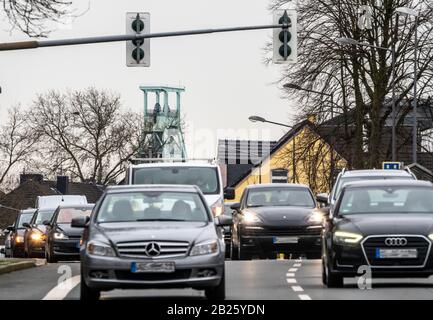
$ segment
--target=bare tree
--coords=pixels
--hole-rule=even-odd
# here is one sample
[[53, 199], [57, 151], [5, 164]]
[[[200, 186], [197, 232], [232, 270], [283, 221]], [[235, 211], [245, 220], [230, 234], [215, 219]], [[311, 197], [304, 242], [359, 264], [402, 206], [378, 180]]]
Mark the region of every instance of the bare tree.
[[20, 165], [28, 163], [36, 149], [36, 146], [38, 139], [37, 135], [32, 134], [26, 123], [26, 119], [19, 107], [14, 107], [10, 109], [9, 108], [7, 121], [0, 129], [0, 184], [4, 189], [4, 185], [8, 179], [8, 176], [14, 168]]
[[41, 135], [42, 139], [41, 147], [43, 162], [51, 174], [60, 172], [64, 174], [68, 174], [81, 181], [91, 181], [101, 184], [107, 184], [116, 179], [123, 170], [127, 160], [138, 152], [143, 143], [142, 138], [142, 117], [137, 113], [121, 111], [120, 96], [107, 92], [90, 88], [82, 91], [76, 91], [65, 94], [53, 91], [38, 96], [29, 115], [29, 124], [37, 134]]
[[51, 22], [55, 22], [62, 23], [62, 19], [68, 16], [72, 16], [71, 6], [73, 2], [66, 0], [2, 0], [3, 10], [10, 23], [12, 28], [16, 28], [31, 37], [47, 37], [50, 31], [47, 24]]
[[[402, 108], [398, 115], [397, 122], [400, 126], [411, 105], [404, 103], [411, 98], [413, 86], [413, 64], [414, 32], [417, 27], [419, 35], [418, 79], [419, 89], [417, 95], [422, 98], [432, 94], [433, 60], [433, 9], [429, 7], [427, 0], [385, 0], [381, 1], [367, 0], [343, 0], [339, 1], [325, 0], [298, 1], [298, 38], [299, 63], [286, 69], [281, 79], [283, 83], [289, 82], [298, 84], [308, 89], [334, 94], [334, 104], [324, 102], [322, 96], [291, 89], [287, 90], [288, 94], [301, 100], [299, 115], [304, 116], [313, 112], [322, 123], [330, 118], [330, 108], [332, 104], [334, 113], [341, 116], [341, 130], [348, 142], [354, 145], [355, 153], [353, 167], [375, 167], [384, 159], [389, 157], [390, 148], [384, 147], [385, 125], [391, 113], [391, 105], [390, 101], [392, 85], [391, 53], [387, 51], [368, 47], [354, 46], [340, 46], [335, 40], [340, 37], [347, 37], [376, 46], [390, 48], [395, 45], [396, 51], [396, 81], [397, 105], [402, 104]], [[396, 24], [396, 8], [402, 6], [410, 7], [420, 11], [418, 26], [408, 17], [401, 17]], [[371, 11], [371, 26], [363, 27], [358, 20], [365, 12], [360, 11], [362, 5], [366, 5]], [[284, 0], [273, 0], [270, 8], [276, 8], [290, 1]], [[363, 159], [367, 147], [369, 159]], [[349, 116], [353, 122], [348, 121]]]

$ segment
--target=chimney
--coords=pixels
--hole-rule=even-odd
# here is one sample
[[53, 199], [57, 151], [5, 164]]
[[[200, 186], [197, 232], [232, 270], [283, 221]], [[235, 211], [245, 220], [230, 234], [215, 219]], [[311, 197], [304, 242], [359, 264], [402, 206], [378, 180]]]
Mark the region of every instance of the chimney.
[[26, 182], [30, 180], [40, 183], [44, 182], [43, 181], [43, 175], [41, 174], [28, 174], [22, 173], [24, 174], [20, 174], [20, 185], [21, 185]]
[[57, 183], [56, 187], [59, 192], [64, 195], [67, 195], [69, 190], [69, 177], [67, 176], [57, 176]]

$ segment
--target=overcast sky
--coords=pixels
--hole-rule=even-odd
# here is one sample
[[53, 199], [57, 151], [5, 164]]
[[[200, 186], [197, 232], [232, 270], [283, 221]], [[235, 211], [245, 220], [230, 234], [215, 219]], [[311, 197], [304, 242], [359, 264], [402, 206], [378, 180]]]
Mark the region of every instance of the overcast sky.
[[[0, 114], [3, 122], [6, 109], [15, 104], [30, 105], [36, 94], [52, 89], [62, 90], [83, 88], [91, 86], [120, 92], [124, 107], [139, 111], [143, 109], [143, 96], [138, 87], [142, 85], [163, 85], [184, 86], [186, 90], [182, 98], [183, 111], [187, 125], [188, 156], [215, 156], [217, 138], [278, 139], [284, 132], [284, 128], [263, 124], [253, 124], [248, 121], [248, 115], [259, 115], [275, 121], [290, 122], [291, 102], [282, 99], [282, 93], [274, 83], [280, 76], [282, 67], [273, 65], [267, 66], [262, 63], [264, 56], [263, 47], [272, 35], [270, 30], [159, 39], [151, 39], [151, 68], [128, 68], [125, 64], [125, 43], [87, 45], [6, 52], [0, 52], [0, 81], [3, 91], [0, 97]], [[121, 34], [125, 32], [125, 13], [129, 11], [151, 12], [151, 32], [173, 31], [189, 29], [268, 24], [272, 24], [272, 16], [268, 9], [269, 0], [126, 0], [122, 1], [108, 0], [73, 1], [80, 10], [90, 7], [87, 13], [51, 34], [50, 39], [67, 38], [102, 35]], [[26, 36], [17, 31], [12, 33], [7, 31], [8, 25], [3, 21], [0, 36], [1, 42], [25, 40]]]

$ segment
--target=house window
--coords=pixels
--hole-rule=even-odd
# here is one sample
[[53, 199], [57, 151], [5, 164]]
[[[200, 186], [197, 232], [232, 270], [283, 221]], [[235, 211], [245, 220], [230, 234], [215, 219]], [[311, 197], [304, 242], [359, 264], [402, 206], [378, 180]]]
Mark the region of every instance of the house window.
[[288, 170], [284, 169], [273, 169], [271, 172], [271, 182], [274, 183], [288, 183]]

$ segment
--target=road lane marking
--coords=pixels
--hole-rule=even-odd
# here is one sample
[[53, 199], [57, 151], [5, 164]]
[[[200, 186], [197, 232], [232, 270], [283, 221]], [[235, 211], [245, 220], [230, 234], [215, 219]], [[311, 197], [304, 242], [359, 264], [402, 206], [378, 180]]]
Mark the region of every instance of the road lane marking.
[[288, 281], [286, 282], [290, 284], [297, 283], [297, 280], [293, 278], [287, 278], [286, 281]]
[[292, 290], [296, 292], [302, 292], [305, 290], [300, 286], [292, 286]]
[[292, 266], [294, 267], [298, 267], [297, 268], [301, 267], [301, 263], [296, 263]]
[[60, 283], [49, 292], [48, 293], [42, 300], [63, 300], [80, 282], [80, 275], [71, 278], [65, 281]]
[[305, 294], [301, 294], [297, 296], [302, 300], [312, 300], [310, 296]]
[[291, 268], [287, 271], [292, 272], [297, 272], [298, 268]]
[[291, 278], [291, 277], [295, 277], [295, 273], [286, 273], [286, 277]]

